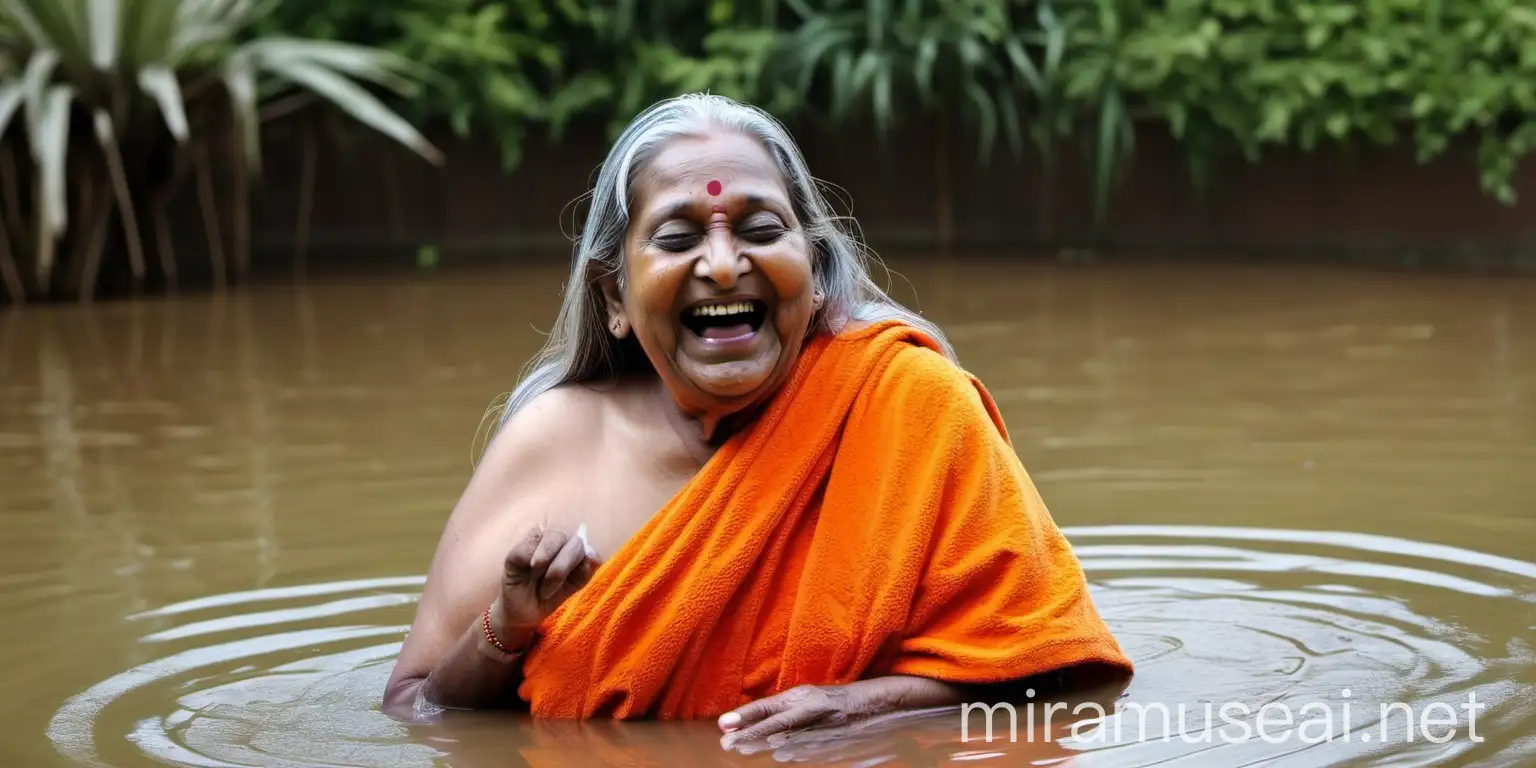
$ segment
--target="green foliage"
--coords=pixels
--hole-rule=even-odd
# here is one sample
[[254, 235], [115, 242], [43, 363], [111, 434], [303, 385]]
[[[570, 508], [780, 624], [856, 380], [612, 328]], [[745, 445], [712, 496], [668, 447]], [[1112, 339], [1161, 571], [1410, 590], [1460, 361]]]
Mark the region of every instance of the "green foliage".
[[1232, 146], [1255, 160], [1266, 146], [1291, 146], [1310, 151], [1325, 142], [1391, 142], [1410, 134], [1422, 161], [1438, 155], [1459, 135], [1478, 136], [1484, 189], [1506, 204], [1515, 202], [1511, 180], [1519, 160], [1536, 148], [1536, 6], [1528, 0], [1292, 0], [1171, 0], [1160, 4], [1118, 0], [1096, 4], [1112, 7], [1118, 16], [1115, 35], [1100, 26], [1074, 40], [1074, 61], [1087, 56], [1104, 57], [1127, 95], [1201, 152]]
[[1109, 189], [1135, 153], [1133, 123], [1155, 119], [1187, 146], [1193, 172], [1202, 177], [1227, 153], [1258, 160], [1268, 148], [1412, 141], [1421, 159], [1436, 157], [1462, 136], [1475, 138], [1484, 189], [1504, 203], [1514, 203], [1513, 175], [1521, 159], [1536, 149], [1536, 5], [1530, 0], [989, 0], [407, 0], [392, 4], [342, 0], [321, 5], [291, 3], [271, 22], [287, 29], [381, 45], [438, 71], [442, 86], [411, 105], [414, 118], [444, 120], [461, 133], [481, 131], [500, 138], [509, 169], [535, 125], [557, 137], [576, 120], [598, 120], [614, 129], [653, 101], [684, 91], [708, 90], [749, 100], [785, 117], [841, 124], [868, 119], [882, 136], [919, 114], [963, 121], [983, 159], [1000, 143], [1017, 153], [1030, 143], [1053, 166], [1055, 147], [1065, 134], [1081, 135], [1091, 154], [1099, 217], [1107, 209]]
[[[98, 261], [104, 226], [114, 206], [121, 215], [134, 279], [144, 278], [145, 262], [137, 226], [132, 180], [122, 147], [131, 143], [149, 151], [165, 131], [178, 145], [232, 138], [247, 172], [259, 169], [259, 112], [262, 100], [299, 90], [329, 103], [360, 122], [435, 161], [438, 153], [415, 129], [365, 88], [365, 84], [384, 87], [409, 97], [413, 67], [403, 58], [349, 43], [270, 37], [247, 40], [239, 37], [262, 9], [252, 0], [3, 0], [0, 4], [0, 140], [4, 140], [18, 114], [29, 155], [33, 190], [24, 200], [5, 200], [8, 213], [29, 202], [34, 214], [33, 226], [8, 220], [0, 241], [8, 293], [19, 301], [24, 291], [13, 269], [9, 237], [27, 231], [38, 288], [46, 294], [59, 243], [71, 227], [70, 193], [89, 202], [96, 234], [75, 239], [99, 244], [85, 249], [84, 292], [88, 295]], [[90, 183], [69, 175], [97, 164], [104, 165], [111, 189], [111, 203], [97, 203]], [[98, 155], [82, 154], [76, 122], [88, 123]]]
[[[610, 134], [616, 134], [631, 117], [658, 100], [684, 92], [707, 91], [750, 101], [780, 113], [789, 113], [800, 105], [800, 98], [786, 87], [772, 85], [769, 75], [782, 35], [778, 0], [624, 0], [592, 9], [586, 17], [590, 37], [573, 78], [584, 83], [584, 93], [598, 93], [600, 81], [612, 87], [597, 98], [583, 99], [579, 110], [562, 110], [568, 118], [586, 114], [606, 120]], [[560, 102], [566, 95], [556, 92], [551, 100]]]
[[431, 87], [401, 107], [411, 119], [445, 121], [461, 137], [474, 130], [494, 136], [500, 143], [508, 170], [520, 161], [522, 144], [530, 125], [550, 118], [546, 93], [564, 61], [563, 30], [541, 0], [402, 0], [388, 4], [367, 0], [336, 0], [323, 6], [294, 2], [283, 4], [257, 28], [264, 34], [298, 34], [374, 44], [427, 70]]
[[868, 114], [883, 137], [907, 112], [940, 110], [965, 114], [975, 130], [980, 157], [990, 158], [1000, 132], [1016, 154], [1022, 152], [1025, 136], [1025, 105], [1045, 101], [1050, 87], [1030, 48], [1044, 41], [1045, 26], [1036, 26], [1025, 5], [987, 0], [829, 0], [814, 7], [805, 2], [792, 2], [800, 18], [798, 25], [783, 34], [782, 61], [799, 93], [810, 93], [818, 79], [828, 85], [826, 96], [832, 121], [841, 123], [856, 114]]
[[[361, 0], [339, 0], [322, 7], [290, 3], [265, 21], [265, 31], [324, 35], [381, 46], [434, 72], [433, 88], [403, 107], [414, 119], [444, 121], [458, 136], [489, 135], [500, 143], [504, 166], [509, 170], [521, 163], [523, 143], [538, 126], [558, 138], [572, 122], [584, 119], [604, 121], [614, 132], [648, 104], [679, 92], [704, 90], [760, 101], [766, 92], [759, 81], [779, 40], [775, 0], [764, 0], [752, 8], [731, 0], [615, 0], [598, 4], [573, 0], [403, 0], [389, 5]], [[795, 106], [794, 94], [781, 87], [764, 106], [786, 109]]]

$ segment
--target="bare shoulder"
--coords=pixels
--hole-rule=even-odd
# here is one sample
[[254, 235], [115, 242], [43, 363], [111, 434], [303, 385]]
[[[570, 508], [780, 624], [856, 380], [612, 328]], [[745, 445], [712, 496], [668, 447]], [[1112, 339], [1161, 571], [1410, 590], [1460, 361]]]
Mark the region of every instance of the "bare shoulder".
[[503, 430], [528, 437], [542, 437], [565, 428], [591, 426], [600, 419], [604, 393], [597, 389], [578, 383], [571, 383], [552, 388], [535, 397], [506, 421]]
[[479, 462], [477, 472], [516, 468], [522, 474], [532, 468], [548, 469], [571, 455], [589, 447], [601, 431], [608, 396], [604, 392], [578, 384], [568, 384], [553, 388], [538, 395], [504, 421], [496, 431]]
[[493, 533], [514, 538], [529, 527], [550, 522], [545, 509], [558, 507], [558, 498], [569, 468], [600, 440], [603, 411], [602, 397], [580, 386], [561, 386], [539, 394], [499, 425], [482, 454], [478, 458], [466, 488], [446, 523], [445, 540]]

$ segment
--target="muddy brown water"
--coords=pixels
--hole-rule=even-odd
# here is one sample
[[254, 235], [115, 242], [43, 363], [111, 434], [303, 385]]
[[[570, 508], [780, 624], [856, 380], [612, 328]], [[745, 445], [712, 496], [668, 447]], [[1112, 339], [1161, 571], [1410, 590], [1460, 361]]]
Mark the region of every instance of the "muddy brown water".
[[510, 387], [552, 315], [564, 269], [556, 264], [313, 281], [234, 294], [0, 313], [0, 724], [0, 765], [475, 766], [777, 764], [914, 765], [1069, 761], [1074, 766], [1528, 765], [1536, 762], [1536, 280], [1282, 267], [1041, 265], [997, 260], [895, 260], [897, 293], [940, 322], [1001, 403], [1024, 461], [1084, 562], [1101, 610], [1140, 668], [1129, 687], [1085, 697], [1096, 705], [1050, 723], [1019, 700], [1016, 739], [1000, 709], [988, 742], [978, 712], [941, 711], [768, 745], [748, 756], [722, 753], [711, 723], [530, 722], [506, 716], [465, 715], [436, 726], [404, 726], [376, 709], [444, 517], [467, 478], [477, 424], [490, 400]]

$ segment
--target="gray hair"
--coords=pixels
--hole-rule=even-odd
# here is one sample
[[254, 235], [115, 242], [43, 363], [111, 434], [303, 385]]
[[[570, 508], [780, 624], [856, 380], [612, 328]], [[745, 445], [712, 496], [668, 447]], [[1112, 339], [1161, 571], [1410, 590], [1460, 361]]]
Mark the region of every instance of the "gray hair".
[[956, 357], [941, 329], [889, 297], [871, 278], [867, 263], [871, 255], [834, 214], [791, 136], [780, 122], [762, 110], [718, 95], [686, 94], [656, 103], [633, 119], [617, 139], [601, 167], [558, 314], [542, 351], [529, 363], [519, 384], [504, 400], [500, 421], [504, 422], [539, 395], [563, 384], [594, 379], [651, 367], [632, 335], [620, 340], [608, 332], [599, 277], [615, 273], [623, 286], [625, 247], [633, 180], [665, 144], [676, 138], [698, 135], [712, 128], [737, 131], [757, 138], [771, 154], [786, 182], [796, 218], [801, 222], [812, 248], [814, 283], [825, 299], [812, 324], [812, 333], [830, 331], [837, 318], [868, 322], [897, 319], [932, 337], [951, 361]]

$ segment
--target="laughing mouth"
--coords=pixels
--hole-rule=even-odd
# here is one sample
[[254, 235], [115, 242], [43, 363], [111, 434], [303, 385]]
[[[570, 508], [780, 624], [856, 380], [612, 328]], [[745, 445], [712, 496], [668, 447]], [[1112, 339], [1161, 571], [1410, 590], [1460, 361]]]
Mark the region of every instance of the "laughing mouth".
[[731, 340], [747, 336], [759, 330], [767, 317], [767, 306], [765, 302], [754, 300], [736, 300], [699, 303], [685, 310], [681, 318], [682, 324], [700, 338], [707, 341]]

